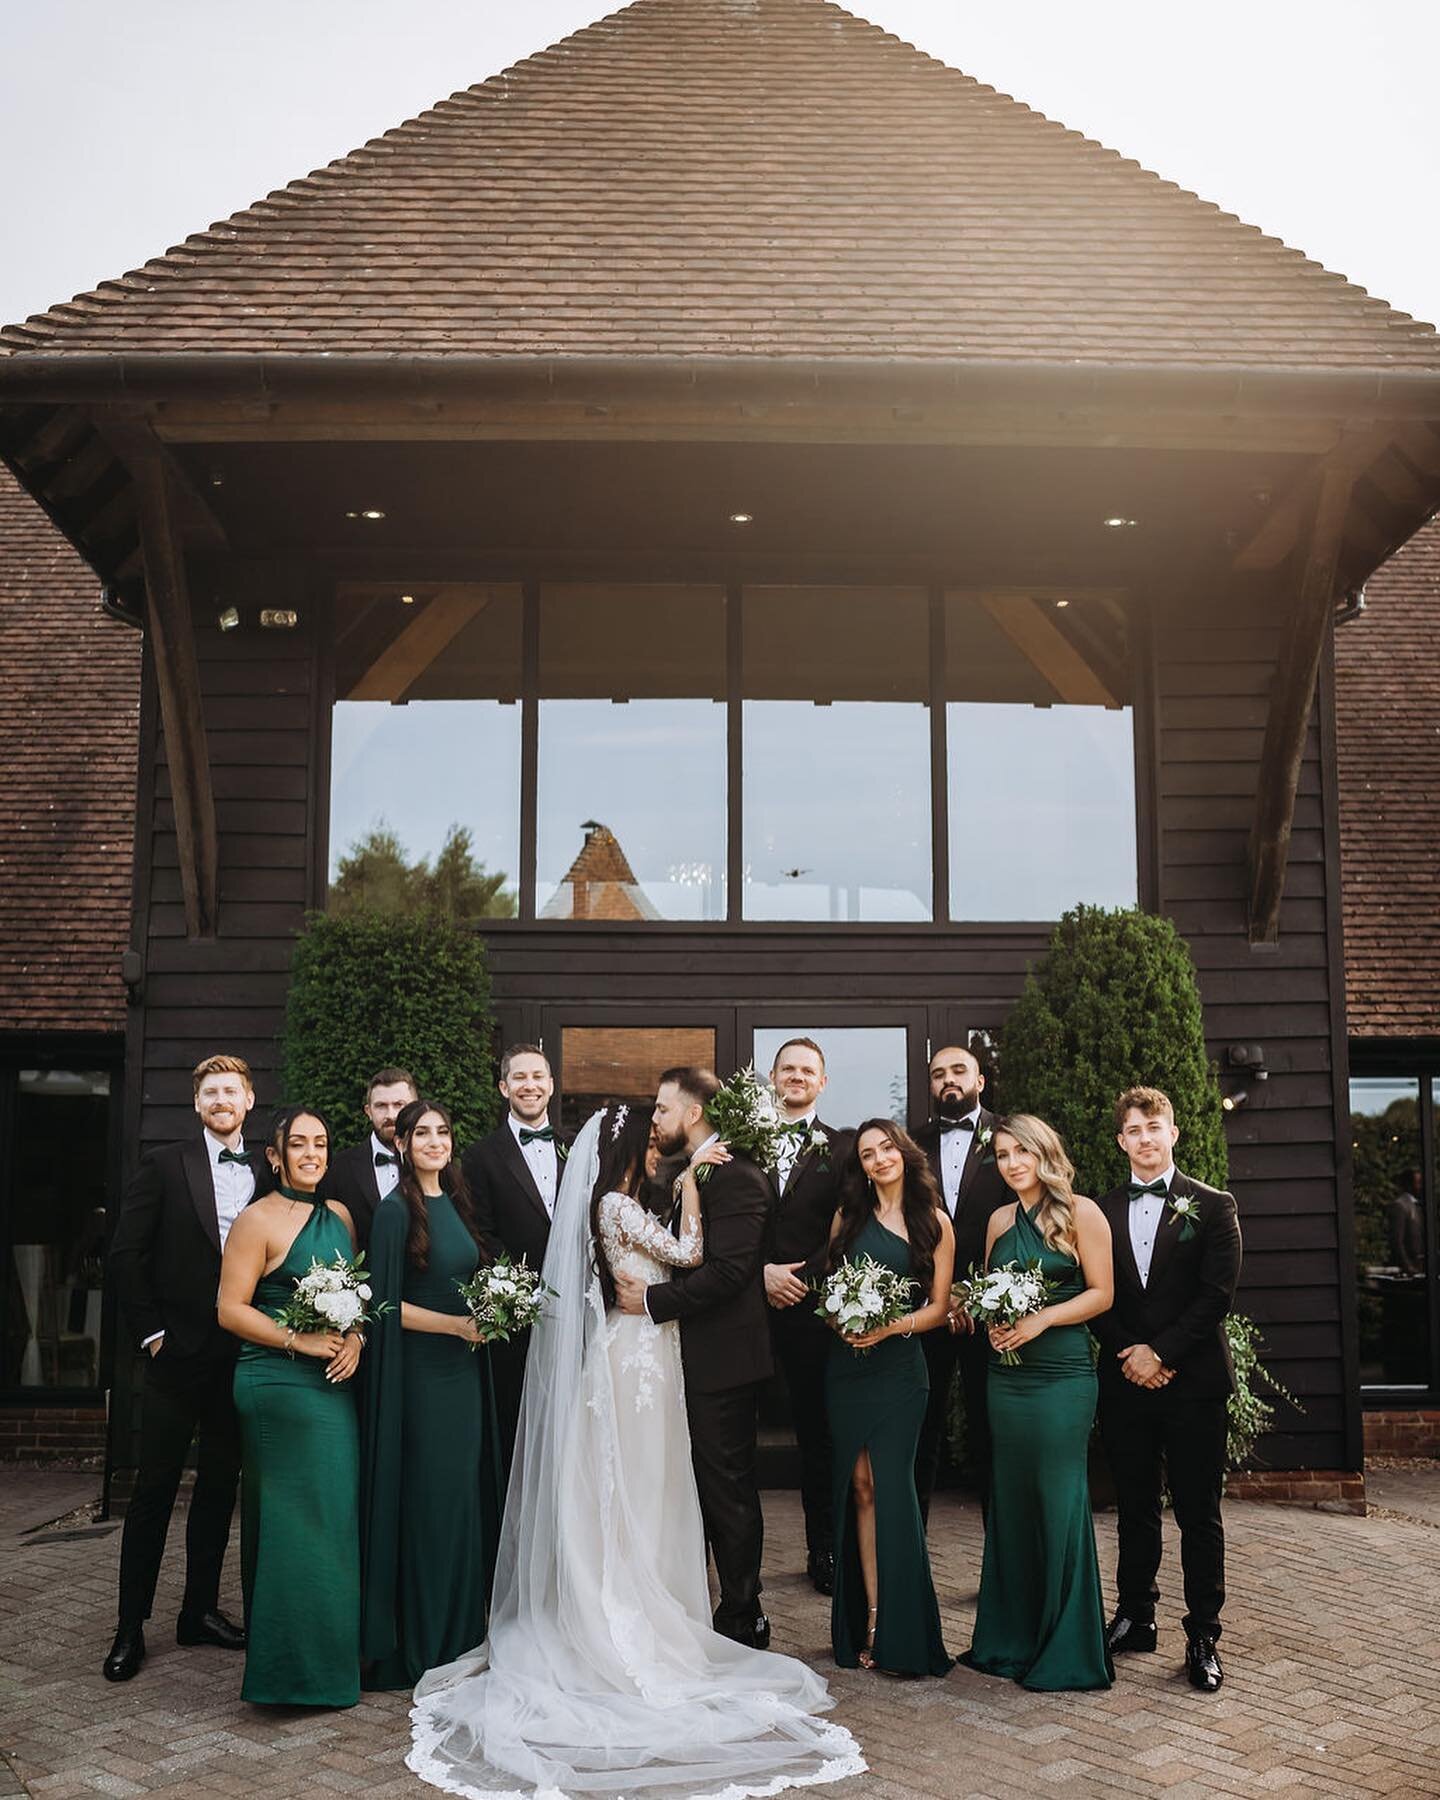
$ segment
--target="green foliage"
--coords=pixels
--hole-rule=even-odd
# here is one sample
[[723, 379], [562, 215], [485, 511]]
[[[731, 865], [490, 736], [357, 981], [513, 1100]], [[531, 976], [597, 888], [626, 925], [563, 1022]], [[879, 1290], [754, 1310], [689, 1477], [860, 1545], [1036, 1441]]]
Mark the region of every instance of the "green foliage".
[[1236, 1390], [1228, 1402], [1226, 1455], [1228, 1468], [1239, 1469], [1253, 1456], [1256, 1443], [1272, 1426], [1275, 1406], [1257, 1391], [1257, 1384], [1261, 1384], [1298, 1411], [1303, 1411], [1295, 1397], [1271, 1375], [1259, 1359], [1260, 1335], [1257, 1327], [1245, 1316], [1232, 1313], [1225, 1320], [1225, 1329], [1236, 1374]]
[[398, 835], [381, 821], [342, 856], [329, 895], [329, 911], [339, 915], [365, 910], [387, 914], [407, 914], [431, 909], [462, 922], [515, 915], [517, 902], [502, 873], [491, 873], [474, 860], [471, 831], [453, 823], [433, 866], [423, 857], [411, 864]]
[[457, 1146], [469, 1143], [492, 1123], [496, 1104], [489, 979], [482, 937], [435, 908], [408, 914], [362, 909], [336, 914], [312, 914], [296, 948], [282, 1040], [282, 1084], [286, 1099], [313, 1103], [326, 1111], [339, 1144], [357, 1142], [368, 1127], [362, 1109], [366, 1085], [374, 1071], [388, 1065], [409, 1068], [424, 1095], [446, 1105], [452, 1115]]
[[1168, 920], [1133, 909], [1110, 911], [1083, 905], [1061, 918], [1046, 953], [1031, 973], [1003, 1031], [999, 1058], [1004, 1111], [1037, 1113], [1061, 1133], [1077, 1170], [1077, 1191], [1093, 1196], [1110, 1190], [1127, 1170], [1114, 1131], [1113, 1104], [1123, 1089], [1138, 1084], [1157, 1086], [1171, 1098], [1182, 1134], [1176, 1160], [1193, 1177], [1223, 1189], [1227, 1179], [1227, 1157], [1216, 1069], [1206, 1055], [1202, 1011], [1194, 965], [1186, 944]]

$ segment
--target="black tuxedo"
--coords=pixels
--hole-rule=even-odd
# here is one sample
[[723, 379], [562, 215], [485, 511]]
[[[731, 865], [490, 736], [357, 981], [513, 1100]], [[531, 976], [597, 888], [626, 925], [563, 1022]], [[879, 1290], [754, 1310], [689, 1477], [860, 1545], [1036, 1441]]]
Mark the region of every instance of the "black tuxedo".
[[[1114, 1307], [1091, 1324], [1099, 1343], [1100, 1427], [1117, 1489], [1119, 1540], [1119, 1612], [1141, 1623], [1153, 1620], [1162, 1541], [1162, 1496], [1168, 1486], [1180, 1535], [1188, 1635], [1217, 1637], [1224, 1596], [1224, 1542], [1221, 1515], [1228, 1399], [1235, 1380], [1223, 1323], [1232, 1305], [1241, 1265], [1241, 1240], [1233, 1197], [1175, 1171], [1155, 1238], [1148, 1283], [1142, 1285], [1130, 1236], [1130, 1186], [1116, 1187], [1099, 1202], [1111, 1226], [1115, 1280]], [[1148, 1344], [1176, 1377], [1162, 1389], [1147, 1390], [1124, 1378], [1117, 1352], [1135, 1344]], [[1177, 1198], [1192, 1198], [1200, 1209], [1191, 1231], [1169, 1205]]]
[[318, 1191], [323, 1198], [345, 1205], [353, 1221], [358, 1249], [367, 1252], [375, 1212], [381, 1201], [372, 1135], [368, 1133], [362, 1142], [338, 1152], [331, 1160]]
[[703, 1263], [648, 1288], [645, 1304], [656, 1322], [679, 1321], [694, 1466], [703, 1519], [721, 1588], [715, 1626], [728, 1635], [743, 1637], [753, 1630], [758, 1615], [763, 1527], [755, 1468], [759, 1389], [773, 1369], [763, 1271], [773, 1189], [763, 1169], [740, 1153], [728, 1164], [713, 1166], [700, 1189], [705, 1242]]
[[[516, 1260], [522, 1258], [537, 1272], [543, 1268], [552, 1218], [507, 1118], [499, 1127], [465, 1151], [461, 1168], [475, 1205], [476, 1221], [482, 1240], [494, 1251], [502, 1249]], [[507, 1469], [513, 1456], [530, 1334], [525, 1332], [492, 1343], [489, 1350], [503, 1454]], [[570, 1138], [557, 1132], [556, 1141], [556, 1197]]]
[[[991, 1458], [987, 1403], [988, 1341], [983, 1332], [964, 1333], [941, 1327], [922, 1337], [930, 1381], [930, 1395], [917, 1449], [916, 1482], [922, 1513], [926, 1519], [944, 1447], [953, 1381], [958, 1366], [965, 1401], [967, 1461], [984, 1505], [988, 1504]], [[997, 1117], [982, 1106], [963, 1168], [953, 1218], [955, 1237], [955, 1279], [962, 1279], [974, 1267], [984, 1266], [987, 1227], [993, 1212], [1013, 1198], [996, 1168], [992, 1149], [977, 1140], [997, 1127]], [[924, 1150], [943, 1200], [942, 1132], [939, 1120], [930, 1121], [913, 1132], [914, 1140]]]
[[[801, 1458], [801, 1489], [808, 1550], [812, 1558], [833, 1551], [833, 1490], [832, 1453], [823, 1380], [834, 1334], [816, 1314], [813, 1296], [790, 1306], [769, 1308], [772, 1348], [783, 1369], [790, 1399], [791, 1418]], [[765, 1261], [785, 1264], [804, 1262], [798, 1278], [809, 1281], [824, 1277], [831, 1226], [839, 1203], [839, 1177], [853, 1145], [854, 1132], [837, 1129], [816, 1118], [810, 1128], [829, 1140], [823, 1149], [811, 1149], [794, 1160], [784, 1187], [775, 1187]]]
[[[109, 1270], [134, 1346], [163, 1330], [159, 1352], [147, 1357], [139, 1468], [122, 1538], [119, 1592], [120, 1628], [136, 1629], [149, 1616], [176, 1494], [192, 1440], [198, 1435], [196, 1475], [187, 1528], [187, 1572], [182, 1614], [192, 1618], [215, 1610], [239, 1474], [240, 1446], [232, 1389], [238, 1342], [219, 1327], [216, 1308], [222, 1251], [209, 1152], [203, 1134], [157, 1149], [145, 1155], [126, 1189], [109, 1253]], [[274, 1185], [267, 1162], [259, 1151], [248, 1157], [257, 1195]]]

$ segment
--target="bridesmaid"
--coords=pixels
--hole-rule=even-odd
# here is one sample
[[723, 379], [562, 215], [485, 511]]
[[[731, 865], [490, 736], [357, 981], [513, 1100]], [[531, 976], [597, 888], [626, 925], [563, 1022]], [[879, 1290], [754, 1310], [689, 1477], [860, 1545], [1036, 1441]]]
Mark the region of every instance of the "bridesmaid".
[[910, 1278], [913, 1311], [891, 1325], [833, 1343], [826, 1371], [826, 1396], [833, 1450], [836, 1579], [832, 1605], [832, 1643], [837, 1664], [905, 1675], [945, 1675], [953, 1665], [944, 1645], [914, 1475], [916, 1448], [928, 1401], [928, 1372], [918, 1334], [946, 1324], [953, 1275], [954, 1235], [924, 1154], [898, 1124], [874, 1118], [859, 1127], [845, 1170], [842, 1204], [832, 1225], [829, 1266], [867, 1255]]
[[243, 1341], [234, 1378], [242, 1446], [242, 1572], [248, 1637], [242, 1698], [258, 1704], [349, 1707], [359, 1700], [358, 1430], [350, 1379], [358, 1366], [363, 1339], [359, 1332], [294, 1333], [275, 1321], [313, 1261], [354, 1256], [354, 1229], [344, 1206], [315, 1197], [327, 1165], [329, 1132], [324, 1118], [312, 1107], [293, 1107], [278, 1114], [267, 1153], [279, 1185], [243, 1210], [227, 1237], [219, 1286], [218, 1323]]
[[370, 1233], [375, 1301], [391, 1303], [371, 1329], [365, 1385], [362, 1496], [364, 1686], [369, 1689], [412, 1688], [426, 1670], [452, 1661], [484, 1640], [503, 1495], [488, 1353], [458, 1291], [489, 1258], [454, 1148], [450, 1116], [442, 1106], [423, 1099], [409, 1103], [397, 1117], [395, 1141], [400, 1158], [400, 1183], [378, 1207]]
[[1044, 1691], [1105, 1688], [1112, 1683], [1088, 1484], [1087, 1456], [1097, 1399], [1097, 1379], [1085, 1322], [1109, 1310], [1114, 1295], [1110, 1229], [1097, 1204], [1072, 1192], [1074, 1171], [1057, 1132], [1037, 1117], [1017, 1114], [998, 1123], [992, 1145], [1000, 1174], [1017, 1199], [991, 1216], [987, 1238], [986, 1267], [1038, 1264], [1058, 1288], [1055, 1302], [1011, 1327], [990, 1327], [990, 1341], [995, 1351], [1018, 1350], [1022, 1362], [1011, 1367], [992, 1360], [987, 1382], [993, 1453], [992, 1491], [973, 1644], [961, 1660], [983, 1672], [1012, 1678], [1027, 1688]]

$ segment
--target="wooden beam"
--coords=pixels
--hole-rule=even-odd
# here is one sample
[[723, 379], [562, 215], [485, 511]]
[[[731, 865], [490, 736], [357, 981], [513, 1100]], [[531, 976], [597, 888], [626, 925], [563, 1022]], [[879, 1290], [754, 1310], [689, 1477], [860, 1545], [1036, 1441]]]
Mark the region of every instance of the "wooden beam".
[[138, 458], [130, 464], [139, 503], [139, 521], [148, 605], [147, 616], [174, 811], [179, 865], [187, 933], [194, 938], [214, 937], [218, 920], [218, 838], [193, 622], [182, 551], [176, 534], [174, 498], [165, 464], [158, 455]]
[[139, 462], [157, 462], [164, 470], [169, 492], [171, 513], [178, 531], [186, 538], [214, 550], [228, 548], [227, 533], [210, 500], [152, 428], [148, 419], [138, 412], [113, 408], [96, 410], [95, 427], [100, 438], [132, 473]]
[[1061, 701], [1073, 704], [1095, 704], [1114, 708], [1122, 704], [1122, 695], [1114, 693], [1067, 635], [1063, 634], [1040, 604], [1031, 597], [1004, 597], [987, 593], [980, 595], [981, 603], [989, 615], [1048, 683]]
[[488, 589], [473, 588], [442, 590], [406, 626], [342, 697], [352, 701], [398, 701], [463, 629], [485, 608], [491, 597]]
[[1255, 810], [1249, 844], [1249, 939], [1252, 945], [1276, 943], [1297, 788], [1322, 653], [1330, 629], [1336, 595], [1337, 567], [1355, 476], [1353, 458], [1341, 454], [1324, 467], [1316, 495], [1304, 565], [1282, 642], [1270, 701], [1259, 768]]

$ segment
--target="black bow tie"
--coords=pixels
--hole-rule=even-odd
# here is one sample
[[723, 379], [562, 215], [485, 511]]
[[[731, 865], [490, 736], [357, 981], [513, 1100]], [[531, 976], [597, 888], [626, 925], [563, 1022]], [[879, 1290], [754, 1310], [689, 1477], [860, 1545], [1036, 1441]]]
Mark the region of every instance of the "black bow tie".
[[527, 1146], [534, 1141], [553, 1142], [555, 1135], [553, 1127], [547, 1125], [538, 1129], [532, 1129], [522, 1126], [518, 1130], [519, 1141], [522, 1148]]
[[248, 1165], [249, 1159], [246, 1153], [242, 1151], [233, 1151], [228, 1148], [221, 1148], [218, 1154], [217, 1162], [220, 1164], [233, 1163]]
[[1163, 1178], [1148, 1184], [1141, 1184], [1132, 1180], [1129, 1185], [1129, 1196], [1132, 1200], [1143, 1195], [1166, 1195], [1168, 1191], [1166, 1183]]
[[961, 1130], [973, 1132], [976, 1128], [978, 1121], [974, 1118], [969, 1117], [955, 1120], [941, 1118], [940, 1127], [942, 1134], [952, 1131]]
[[374, 1155], [374, 1163], [376, 1167], [399, 1165], [399, 1155], [378, 1151]]

